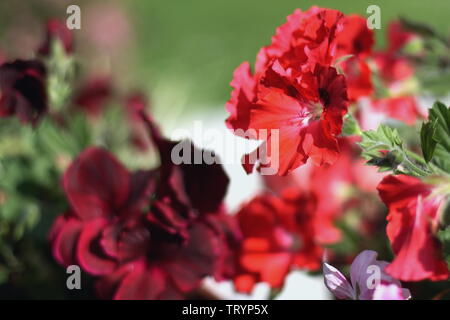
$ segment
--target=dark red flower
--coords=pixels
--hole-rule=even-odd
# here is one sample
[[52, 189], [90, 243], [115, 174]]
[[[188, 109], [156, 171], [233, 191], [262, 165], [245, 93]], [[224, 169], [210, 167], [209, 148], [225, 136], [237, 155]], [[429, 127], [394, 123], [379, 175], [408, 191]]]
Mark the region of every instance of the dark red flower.
[[102, 111], [105, 107], [108, 101], [112, 96], [113, 92], [113, 88], [110, 77], [106, 76], [98, 75], [90, 78], [85, 81], [75, 94], [73, 101], [75, 107], [81, 110], [87, 114], [94, 117], [99, 116]]
[[54, 40], [60, 41], [64, 49], [67, 54], [71, 53], [73, 49], [73, 37], [71, 31], [67, 27], [65, 23], [59, 20], [52, 20], [47, 21], [46, 30], [46, 36], [45, 40], [41, 46], [38, 51], [40, 54], [45, 56], [49, 55], [52, 43]]
[[[222, 202], [229, 181], [220, 165], [174, 164], [171, 160], [171, 149], [178, 143], [169, 141], [162, 137], [158, 129], [151, 119], [139, 110], [143, 121], [152, 134], [152, 139], [160, 153], [161, 167], [152, 170], [130, 173], [107, 151], [97, 148], [88, 148], [70, 165], [64, 176], [64, 189], [70, 204], [70, 210], [56, 220], [50, 233], [54, 256], [60, 264], [67, 265], [77, 263], [88, 273], [99, 277], [95, 287], [102, 298], [129, 299], [181, 299], [189, 292], [197, 288], [207, 275], [221, 279], [229, 277], [234, 273], [229, 263], [232, 256], [231, 246], [237, 243], [239, 235], [233, 223], [225, 213]], [[196, 152], [203, 152], [189, 145]]]
[[396, 256], [393, 262], [385, 270], [394, 277], [404, 281], [418, 281], [426, 279], [436, 281], [448, 279], [450, 272], [442, 254], [442, 246], [436, 238], [436, 230], [439, 223], [440, 212], [444, 203], [444, 197], [433, 193], [433, 186], [429, 185], [414, 177], [403, 175], [395, 176], [391, 175], [384, 178], [378, 187], [380, 196], [389, 210], [387, 232], [393, 250]]
[[[102, 275], [112, 272], [118, 264], [130, 259], [128, 249], [131, 245], [135, 246], [134, 251], [145, 251], [148, 235], [144, 231], [136, 232], [144, 226], [143, 211], [147, 204], [146, 200], [154, 190], [155, 186], [154, 178], [148, 173], [139, 173], [131, 174], [107, 151], [97, 148], [88, 148], [70, 166], [65, 173], [63, 181], [64, 189], [70, 204], [70, 210], [56, 221], [51, 234], [54, 255], [58, 262], [64, 265], [68, 265], [77, 261], [83, 269], [94, 275]], [[126, 236], [135, 232], [142, 235], [139, 243], [132, 244], [128, 241], [134, 241], [138, 239]], [[145, 183], [138, 183], [139, 175], [145, 175]]]
[[36, 60], [17, 60], [12, 62], [6, 62], [0, 66], [0, 117], [15, 115], [24, 123], [36, 124], [47, 110], [47, 95], [45, 83], [46, 70], [43, 64]]
[[142, 93], [136, 92], [127, 96], [124, 103], [125, 111], [130, 128], [130, 139], [132, 144], [139, 150], [144, 152], [148, 150], [151, 144], [147, 131], [147, 129], [144, 124], [140, 113], [146, 109], [148, 104], [147, 99]]

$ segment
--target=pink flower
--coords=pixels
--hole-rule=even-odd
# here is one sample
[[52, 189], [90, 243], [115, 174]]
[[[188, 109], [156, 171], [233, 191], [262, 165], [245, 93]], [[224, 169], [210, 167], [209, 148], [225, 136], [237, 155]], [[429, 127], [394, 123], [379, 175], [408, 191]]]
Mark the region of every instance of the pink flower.
[[366, 250], [357, 255], [350, 268], [350, 283], [341, 272], [332, 266], [326, 263], [323, 264], [324, 280], [326, 287], [339, 299], [366, 300], [373, 300], [377, 299], [390, 300], [404, 300], [409, 299], [411, 295], [408, 289], [401, 288], [401, 282], [386, 273], [385, 269], [389, 263], [376, 260], [378, 254], [374, 251]]

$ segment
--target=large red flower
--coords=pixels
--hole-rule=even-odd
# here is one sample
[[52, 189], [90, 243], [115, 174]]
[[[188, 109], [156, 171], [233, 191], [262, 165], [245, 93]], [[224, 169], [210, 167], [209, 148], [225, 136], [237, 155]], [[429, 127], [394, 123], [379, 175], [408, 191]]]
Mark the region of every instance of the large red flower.
[[[355, 100], [361, 96], [369, 95], [373, 90], [370, 77], [371, 73], [364, 59], [370, 54], [373, 43], [373, 32], [367, 28], [364, 18], [356, 16], [345, 16], [338, 11], [313, 7], [305, 12], [297, 10], [287, 18], [287, 22], [278, 28], [270, 45], [261, 49], [257, 56], [254, 73], [251, 72], [249, 63], [244, 63], [235, 70], [231, 85], [234, 89], [225, 107], [231, 116], [225, 121], [229, 128], [235, 130], [235, 134], [246, 138], [262, 140], [260, 148], [244, 158], [243, 163], [247, 172], [251, 172], [256, 161], [259, 160], [259, 168], [271, 168], [262, 174], [272, 174], [285, 175], [304, 163], [310, 158], [317, 164], [334, 163], [339, 152], [336, 136], [340, 134], [342, 126], [342, 119], [347, 111], [348, 100]], [[335, 68], [335, 63], [340, 63], [345, 75], [340, 75]]]
[[6, 62], [0, 66], [0, 117], [16, 115], [22, 122], [36, 124], [47, 110], [47, 95], [45, 83], [46, 70], [44, 66], [40, 61], [34, 60], [27, 61], [23, 60], [18, 60], [11, 62]]
[[394, 277], [404, 281], [418, 281], [426, 279], [435, 281], [447, 279], [450, 273], [442, 253], [442, 247], [435, 235], [439, 220], [440, 211], [444, 202], [444, 197], [432, 193], [433, 187], [414, 177], [404, 175], [394, 176], [390, 175], [384, 178], [378, 187], [381, 198], [388, 207], [389, 211], [388, 218], [387, 233], [396, 257], [392, 263], [385, 270]]

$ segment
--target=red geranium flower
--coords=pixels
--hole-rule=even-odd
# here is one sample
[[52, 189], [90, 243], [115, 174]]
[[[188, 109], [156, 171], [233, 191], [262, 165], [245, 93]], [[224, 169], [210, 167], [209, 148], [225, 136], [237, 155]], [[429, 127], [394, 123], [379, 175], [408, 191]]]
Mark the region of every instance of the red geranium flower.
[[348, 209], [357, 208], [362, 213], [361, 222], [365, 222], [364, 218], [370, 219], [374, 208], [361, 207], [361, 199], [370, 199], [377, 200], [376, 191], [377, 186], [385, 174], [377, 172], [376, 167], [366, 165], [364, 160], [360, 156], [360, 150], [355, 143], [359, 140], [355, 138], [339, 138], [339, 147], [341, 151], [337, 160], [333, 165], [314, 166], [311, 162], [296, 170], [290, 175], [286, 177], [272, 176], [264, 176], [265, 185], [273, 192], [278, 195], [282, 195], [287, 190], [298, 190], [314, 199], [316, 208], [314, 216], [314, 223], [319, 231], [315, 236], [315, 240], [321, 244], [330, 244], [338, 242], [341, 238], [341, 233], [335, 224], [344, 214]]
[[40, 62], [36, 60], [17, 60], [12, 62], [6, 62], [0, 66], [0, 117], [15, 115], [24, 123], [36, 124], [42, 116], [47, 110], [47, 94], [45, 84], [46, 71], [44, 65]]
[[360, 121], [364, 130], [374, 129], [384, 120], [389, 118], [404, 122], [409, 125], [414, 124], [417, 119], [426, 116], [426, 115], [410, 91], [408, 81], [413, 81], [414, 68], [411, 62], [405, 57], [398, 53], [401, 48], [414, 34], [401, 31], [400, 23], [394, 23], [389, 26], [387, 37], [389, 42], [388, 47], [385, 51], [373, 53], [373, 60], [380, 79], [384, 85], [388, 90], [388, 96], [371, 100], [365, 103], [364, 109], [359, 115]]
[[297, 267], [309, 270], [317, 270], [321, 265], [322, 249], [314, 241], [315, 228], [311, 223], [314, 218], [312, 210], [315, 203], [310, 198], [286, 194], [285, 199], [269, 195], [262, 195], [255, 198], [239, 210], [236, 216], [242, 232], [243, 239], [237, 255], [237, 272], [234, 278], [236, 289], [241, 292], [249, 293], [257, 282], [264, 282], [275, 288], [279, 288], [283, 285], [285, 277], [293, 267]]
[[433, 186], [429, 185], [414, 177], [404, 175], [394, 176], [390, 175], [384, 178], [378, 187], [380, 196], [389, 209], [387, 231], [393, 250], [396, 256], [393, 262], [385, 270], [394, 277], [404, 281], [418, 281], [426, 279], [435, 281], [447, 279], [450, 273], [442, 253], [442, 247], [435, 235], [439, 222], [440, 212], [444, 203], [444, 197], [433, 194]]
[[[259, 148], [242, 159], [246, 172], [251, 172], [256, 160], [260, 161], [259, 168], [273, 168], [271, 174], [285, 175], [304, 163], [310, 158], [317, 164], [333, 163], [337, 158], [339, 151], [336, 137], [341, 131], [343, 117], [347, 111], [348, 99], [353, 100], [372, 93], [371, 72], [365, 60], [370, 54], [374, 40], [372, 31], [367, 28], [365, 19], [357, 16], [345, 16], [339, 11], [314, 7], [304, 12], [297, 10], [287, 18], [287, 22], [278, 28], [271, 44], [261, 49], [257, 56], [254, 73], [251, 72], [249, 63], [244, 63], [236, 69], [231, 85], [234, 89], [225, 107], [231, 116], [225, 121], [229, 128], [235, 130], [235, 134], [253, 139], [264, 140]], [[339, 75], [333, 65], [346, 55], [352, 56], [340, 62], [346, 75]]]

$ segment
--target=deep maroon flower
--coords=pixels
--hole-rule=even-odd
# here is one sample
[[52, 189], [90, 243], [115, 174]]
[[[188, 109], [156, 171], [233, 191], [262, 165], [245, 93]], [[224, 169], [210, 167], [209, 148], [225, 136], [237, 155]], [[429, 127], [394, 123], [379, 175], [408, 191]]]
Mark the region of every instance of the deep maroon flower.
[[142, 93], [138, 92], [135, 92], [128, 95], [125, 100], [124, 106], [126, 115], [130, 129], [130, 139], [132, 144], [139, 150], [144, 152], [148, 150], [151, 144], [151, 142], [147, 132], [147, 129], [142, 119], [141, 112], [147, 108], [148, 102], [146, 97]]
[[[228, 179], [220, 165], [206, 166], [190, 164], [173, 164], [170, 159], [171, 149], [177, 144], [163, 138], [153, 121], [142, 112], [142, 119], [152, 133], [152, 140], [160, 153], [161, 165], [158, 169], [130, 173], [107, 151], [97, 148], [87, 148], [71, 165], [64, 175], [64, 189], [70, 204], [70, 210], [56, 220], [50, 234], [54, 255], [58, 262], [64, 265], [78, 263], [87, 273], [99, 277], [96, 286], [98, 294], [103, 298], [126, 299], [178, 299], [197, 288], [205, 276], [213, 276], [219, 279], [230, 277], [234, 270], [230, 267], [231, 247], [238, 239], [236, 227], [226, 214], [222, 204], [228, 183]], [[189, 143], [193, 150], [203, 153]]]
[[0, 66], [0, 117], [15, 115], [24, 123], [36, 124], [38, 121], [47, 110], [47, 94], [45, 84], [46, 71], [44, 65], [40, 62], [36, 60], [17, 60], [12, 62], [6, 62]]

